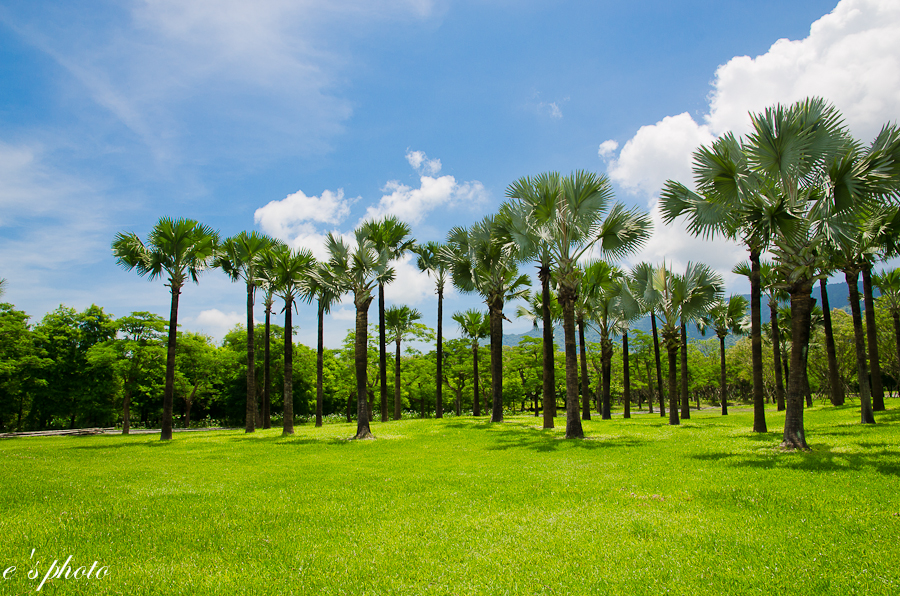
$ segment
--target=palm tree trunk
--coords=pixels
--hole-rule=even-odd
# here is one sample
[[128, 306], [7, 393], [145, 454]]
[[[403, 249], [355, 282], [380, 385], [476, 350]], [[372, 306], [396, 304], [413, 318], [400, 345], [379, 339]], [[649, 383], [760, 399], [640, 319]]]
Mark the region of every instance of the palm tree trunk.
[[395, 367], [394, 400], [394, 407], [393, 420], [400, 420], [401, 416], [401, 410], [402, 406], [401, 399], [401, 378], [400, 374], [401, 370], [401, 340], [398, 334], [396, 341]]
[[839, 375], [837, 362], [832, 323], [830, 306], [828, 300], [826, 279], [820, 279], [820, 289], [822, 305], [826, 345], [826, 351], [828, 363], [829, 375], [829, 382], [831, 390], [831, 400], [833, 405], [839, 406], [844, 404], [845, 400], [845, 395], [844, 388]]
[[579, 415], [578, 390], [578, 367], [574, 313], [575, 291], [563, 286], [559, 293], [559, 301], [562, 307], [563, 313], [566, 377], [566, 429], [565, 438], [584, 438], [584, 433]]
[[582, 420], [591, 420], [590, 405], [590, 391], [586, 357], [586, 352], [584, 332], [584, 320], [578, 320], [578, 331], [580, 354], [581, 388], [582, 406]]
[[851, 312], [853, 321], [858, 380], [859, 386], [859, 394], [861, 405], [861, 423], [874, 425], [875, 421], [871, 405], [871, 397], [866, 358], [865, 341], [862, 325], [862, 317], [859, 304], [858, 279], [858, 270], [845, 270], [845, 278], [849, 289]]
[[611, 363], [613, 352], [612, 343], [609, 339], [606, 330], [601, 334], [601, 372], [602, 394], [601, 405], [601, 419], [606, 420], [611, 419], [611, 395], [610, 391], [611, 383]]
[[726, 368], [725, 335], [719, 335], [720, 351], [720, 391], [721, 413], [723, 415], [728, 415], [726, 389], [727, 385]]
[[668, 388], [670, 397], [669, 412], [669, 425], [680, 425], [678, 406], [677, 376], [678, 356], [679, 342], [677, 336], [677, 332], [673, 329], [671, 338], [664, 338], [667, 350], [669, 367], [668, 376]]
[[253, 293], [254, 287], [252, 283], [247, 283], [247, 389], [245, 423], [245, 432], [250, 433], [255, 432], [255, 426], [257, 414], [257, 410], [255, 368], [255, 345], [253, 311]]
[[763, 388], [762, 343], [761, 312], [761, 292], [759, 251], [750, 250], [751, 272], [750, 278], [751, 286], [751, 354], [754, 413], [754, 421], [753, 432], [767, 433], [767, 426], [765, 418], [765, 408]]
[[553, 329], [552, 316], [550, 308], [550, 270], [548, 266], [541, 265], [538, 269], [538, 276], [541, 282], [542, 290], [542, 308], [543, 342], [542, 346], [543, 364], [542, 374], [543, 390], [542, 396], [543, 402], [543, 429], [554, 429], [554, 419], [556, 415], [555, 378], [555, 366], [554, 362], [555, 348], [553, 337]]
[[623, 398], [624, 405], [623, 418], [631, 418], [631, 411], [630, 404], [631, 400], [630, 379], [628, 341], [627, 330], [623, 335], [623, 383], [624, 385]]
[[324, 304], [320, 299], [318, 303], [317, 332], [317, 368], [316, 391], [316, 418], [315, 427], [321, 427], [323, 423], [323, 371], [324, 365], [323, 361], [324, 351]]
[[436, 359], [437, 357], [436, 374], [436, 418], [443, 418], [442, 384], [443, 374], [443, 359], [442, 336], [442, 306], [443, 290], [438, 287], [438, 309]]
[[490, 319], [491, 363], [492, 407], [491, 422], [503, 422], [502, 369], [502, 299], [494, 297], [489, 305]]
[[384, 294], [384, 287], [382, 283], [378, 283], [379, 328], [379, 367], [380, 389], [381, 422], [385, 422], [388, 420], [387, 409], [387, 390], [386, 367], [386, 340], [385, 317]]
[[780, 330], [778, 324], [778, 319], [777, 302], [773, 299], [769, 300], [770, 314], [770, 322], [772, 329], [773, 359], [773, 363], [775, 371], [776, 391], [776, 397], [777, 411], [783, 411], [785, 407], [784, 386], [781, 367], [781, 346]]
[[866, 333], [868, 342], [869, 362], [871, 377], [872, 405], [873, 411], [885, 411], [883, 385], [878, 344], [871, 276], [871, 266], [867, 264], [862, 269], [863, 290], [865, 307]]
[[283, 390], [283, 435], [293, 435], [294, 431], [293, 420], [294, 420], [292, 383], [293, 381], [293, 365], [292, 358], [293, 354], [292, 329], [292, 321], [293, 297], [285, 299], [284, 351], [283, 374], [284, 389]]
[[665, 396], [663, 392], [663, 385], [661, 363], [658, 332], [656, 321], [655, 313], [651, 311], [651, 321], [655, 359], [659, 402], [660, 416], [664, 417], [666, 416], [665, 407]]
[[357, 388], [357, 432], [354, 439], [374, 439], [369, 427], [369, 414], [367, 400], [367, 385], [368, 381], [367, 370], [368, 310], [372, 299], [370, 296], [360, 300], [359, 298], [355, 298], [356, 312], [355, 351], [355, 365]]
[[792, 339], [791, 358], [786, 401], [785, 424], [781, 448], [808, 450], [803, 419], [803, 380], [805, 373], [810, 333], [810, 315], [815, 302], [811, 297], [812, 281], [796, 283], [791, 289], [791, 319]]
[[270, 325], [271, 305], [267, 300], [266, 304], [265, 325], [264, 367], [263, 408], [263, 429], [271, 429], [271, 396], [270, 387], [271, 383], [270, 360]]
[[479, 392], [479, 381], [480, 381], [478, 369], [478, 344], [476, 339], [473, 343], [473, 416], [477, 417], [481, 415], [480, 409]]
[[161, 440], [172, 440], [174, 381], [177, 329], [177, 316], [180, 290], [180, 286], [170, 282], [171, 292], [170, 320], [168, 332], [165, 383], [163, 402], [163, 414], [161, 426]]
[[646, 380], [648, 392], [648, 413], [653, 414], [653, 407], [654, 393], [651, 375], [650, 364], [649, 356], [646, 362]]
[[681, 419], [690, 419], [690, 406], [688, 392], [688, 373], [687, 350], [686, 325], [683, 318], [682, 319], [680, 330], [681, 344], [680, 356], [681, 374], [680, 382], [681, 386]]

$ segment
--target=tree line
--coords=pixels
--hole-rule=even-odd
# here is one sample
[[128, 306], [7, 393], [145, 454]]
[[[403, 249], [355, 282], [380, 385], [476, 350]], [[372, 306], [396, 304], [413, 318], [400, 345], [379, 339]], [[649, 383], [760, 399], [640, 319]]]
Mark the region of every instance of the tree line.
[[[661, 190], [661, 208], [666, 223], [685, 217], [691, 233], [706, 237], [721, 235], [746, 245], [750, 264], [737, 264], [735, 271], [749, 275], [751, 290], [749, 324], [741, 312], [747, 308], [737, 297], [725, 298], [722, 277], [701, 262], [676, 272], [669, 263], [639, 263], [627, 271], [613, 264], [639, 249], [652, 234], [649, 213], [615, 202], [608, 178], [590, 172], [546, 173], [513, 181], [498, 212], [470, 226], [451, 228], [444, 243], [416, 244], [407, 224], [392, 217], [362, 222], [348, 239], [331, 233], [326, 238], [327, 259], [318, 263], [311, 253], [250, 231], [220, 241], [218, 233], [193, 220], [161, 218], [144, 243], [135, 233], [119, 233], [111, 246], [120, 265], [152, 279], [165, 278], [172, 296], [166, 347], [161, 439], [171, 439], [175, 385], [178, 301], [183, 284], [216, 266], [247, 287], [245, 430], [251, 432], [270, 415], [271, 357], [263, 354], [263, 392], [257, 392], [254, 305], [257, 288], [263, 291], [266, 322], [262, 340], [267, 352], [271, 342], [270, 317], [275, 296], [283, 300], [282, 424], [285, 435], [294, 432], [292, 313], [298, 300], [317, 304], [319, 338], [316, 355], [316, 424], [321, 424], [324, 383], [323, 317], [337, 300], [350, 294], [357, 312], [352, 351], [358, 439], [372, 438], [370, 419], [375, 408], [388, 421], [387, 313], [383, 288], [396, 277], [391, 263], [409, 251], [417, 253], [417, 265], [435, 279], [438, 308], [434, 379], [446, 379], [443, 334], [443, 293], [447, 283], [483, 298], [488, 312], [454, 314], [465, 335], [473, 340], [473, 368], [477, 363], [477, 340], [489, 336], [490, 421], [504, 420], [503, 320], [508, 302], [526, 300], [533, 320], [541, 323], [541, 408], [544, 428], [555, 427], [557, 378], [554, 319], [562, 326], [565, 437], [583, 438], [582, 419], [589, 419], [591, 394], [584, 337], [585, 325], [599, 330], [599, 410], [602, 418], [610, 418], [614, 340], [621, 340], [623, 401], [626, 416], [632, 400], [632, 365], [629, 361], [628, 332], [637, 317], [651, 315], [656, 402], [671, 425], [690, 416], [687, 326], [697, 324], [716, 333], [720, 346], [720, 406], [727, 415], [726, 336], [749, 329], [754, 431], [766, 433], [761, 293], [769, 293], [776, 403], [786, 411], [782, 447], [807, 449], [802, 409], [812, 390], [808, 365], [813, 335], [813, 283], [823, 280], [836, 271], [843, 272], [850, 288], [858, 389], [863, 423], [874, 423], [873, 412], [885, 407], [872, 288], [874, 263], [897, 254], [897, 192], [900, 185], [900, 131], [888, 124], [868, 147], [851, 137], [838, 110], [820, 98], [812, 98], [787, 106], [778, 105], [751, 116], [752, 131], [742, 139], [728, 133], [694, 152], [694, 190], [670, 179]], [[377, 407], [369, 404], [369, 306], [378, 295]], [[830, 393], [840, 393], [830, 309], [823, 303]], [[541, 290], [529, 293], [530, 278], [518, 269], [530, 262], [536, 267]], [[790, 305], [789, 326], [781, 330], [776, 307], [785, 297]], [[444, 416], [443, 382], [435, 383], [435, 417]], [[864, 328], [856, 287], [862, 274], [867, 324]], [[395, 385], [394, 419], [399, 417], [399, 386]], [[477, 389], [473, 397], [473, 411], [480, 414]]]

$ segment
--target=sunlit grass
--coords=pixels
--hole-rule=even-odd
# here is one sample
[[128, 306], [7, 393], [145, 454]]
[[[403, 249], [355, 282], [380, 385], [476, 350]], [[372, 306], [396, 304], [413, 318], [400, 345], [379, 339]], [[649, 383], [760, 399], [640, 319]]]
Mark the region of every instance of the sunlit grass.
[[[753, 435], [750, 411], [722, 417], [709, 408], [674, 428], [656, 414], [585, 423], [586, 441], [562, 440], [563, 418], [554, 431], [541, 431], [539, 419], [523, 415], [496, 426], [466, 417], [444, 420], [410, 420], [372, 425], [378, 441], [348, 441], [356, 425], [299, 426], [294, 437], [282, 438], [278, 429], [246, 435], [241, 431], [177, 434], [170, 444], [148, 435], [36, 438], [1, 440], [0, 572], [14, 564], [18, 569], [0, 583], [0, 594], [34, 593], [51, 562], [72, 555], [71, 567], [98, 563], [110, 568], [107, 577], [50, 580], [40, 592], [63, 594], [543, 594], [900, 594], [900, 573], [894, 563], [900, 536], [900, 409], [892, 406], [875, 427], [860, 426], [854, 408], [817, 407], [805, 413], [810, 453], [785, 453], [778, 449], [784, 416], [767, 411], [770, 434]], [[27, 578], [30, 568], [41, 572], [37, 580]]]

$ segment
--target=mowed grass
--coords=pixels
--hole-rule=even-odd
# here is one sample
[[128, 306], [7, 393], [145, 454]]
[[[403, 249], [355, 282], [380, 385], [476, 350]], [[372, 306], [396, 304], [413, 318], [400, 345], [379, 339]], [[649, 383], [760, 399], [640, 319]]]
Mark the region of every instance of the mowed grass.
[[348, 441], [356, 425], [301, 426], [294, 437], [282, 438], [279, 431], [178, 433], [172, 442], [161, 443], [156, 435], [30, 438], [0, 440], [0, 570], [17, 567], [0, 585], [0, 594], [34, 593], [51, 562], [72, 555], [71, 568], [98, 562], [109, 569], [107, 577], [51, 580], [40, 591], [51, 594], [456, 594], [835, 594], [900, 594], [900, 571], [896, 563], [900, 533], [900, 410], [893, 403], [873, 427], [860, 426], [855, 408], [816, 407], [805, 412], [810, 452], [789, 454], [778, 449], [784, 415], [767, 411], [769, 434], [754, 434], [749, 410], [722, 417], [709, 408], [674, 428], [656, 414], [585, 423], [586, 441], [562, 440], [564, 418], [553, 431], [541, 431], [539, 419], [522, 416], [494, 425], [469, 418], [373, 423], [376, 441]]

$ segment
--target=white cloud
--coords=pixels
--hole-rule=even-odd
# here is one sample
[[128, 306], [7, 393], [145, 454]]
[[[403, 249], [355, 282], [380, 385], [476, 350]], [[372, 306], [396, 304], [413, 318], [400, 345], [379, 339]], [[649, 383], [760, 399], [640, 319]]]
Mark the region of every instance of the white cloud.
[[372, 205], [367, 209], [364, 219], [377, 219], [391, 214], [411, 224], [420, 223], [425, 216], [433, 210], [440, 207], [450, 207], [463, 203], [480, 203], [487, 199], [487, 192], [482, 183], [476, 180], [459, 184], [453, 176], [447, 175], [436, 178], [423, 175], [420, 179], [420, 188], [413, 188], [396, 181], [389, 181], [382, 190], [387, 193], [382, 197], [377, 205]]
[[335, 192], [325, 190], [320, 197], [306, 195], [300, 190], [282, 200], [272, 201], [255, 211], [254, 219], [264, 232], [284, 241], [294, 248], [309, 248], [317, 258], [324, 258], [326, 254], [324, 248], [325, 234], [319, 231], [315, 224], [331, 224], [336, 225], [342, 222], [350, 213], [350, 205], [359, 199], [346, 199], [342, 188]]
[[341, 321], [355, 321], [356, 314], [355, 307], [351, 306], [352, 307], [342, 307], [336, 310], [332, 309], [331, 313], [331, 317], [336, 320]]
[[691, 178], [692, 153], [699, 145], [712, 142], [714, 138], [706, 126], [697, 124], [687, 112], [675, 116], [668, 116], [658, 123], [641, 127], [632, 139], [626, 142], [618, 157], [610, 161], [609, 168], [610, 178], [630, 191], [647, 195], [658, 193], [666, 179], [675, 179], [687, 183]]
[[813, 95], [823, 97], [834, 103], [843, 114], [853, 134], [864, 142], [870, 141], [885, 123], [896, 118], [900, 110], [900, 23], [900, 4], [893, 0], [841, 0], [833, 11], [812, 24], [809, 36], [801, 40], [779, 40], [764, 54], [755, 58], [744, 56], [734, 58], [717, 69], [710, 100], [710, 112], [706, 119], [712, 131], [718, 134], [731, 130], [738, 134], [747, 133], [750, 124], [748, 112], [758, 112], [777, 103], [790, 103]]
[[[406, 254], [400, 259], [392, 263], [396, 273], [395, 281], [385, 286], [385, 299], [393, 302], [411, 305], [419, 304], [426, 300], [436, 299], [435, 288], [435, 281], [427, 273], [419, 271], [414, 261], [414, 255]], [[445, 297], [452, 293], [452, 286], [445, 288]]]
[[599, 145], [598, 153], [599, 157], [604, 158], [604, 159], [610, 156], [618, 147], [618, 142], [610, 139], [603, 142]]
[[420, 151], [408, 151], [406, 155], [406, 159], [414, 169], [418, 172], [433, 176], [440, 172], [442, 165], [440, 159], [435, 159], [429, 160], [424, 152]]

